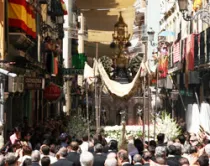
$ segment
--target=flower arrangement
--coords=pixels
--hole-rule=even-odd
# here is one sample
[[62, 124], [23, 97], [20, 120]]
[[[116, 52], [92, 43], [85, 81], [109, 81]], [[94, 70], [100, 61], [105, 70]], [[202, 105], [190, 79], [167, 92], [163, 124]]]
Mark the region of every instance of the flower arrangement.
[[156, 124], [157, 134], [160, 133], [164, 133], [165, 135], [165, 139], [170, 140], [174, 139], [175, 138], [179, 135], [181, 134], [181, 130], [179, 126], [173, 118], [171, 118], [170, 114], [169, 114], [164, 111], [163, 110], [161, 115], [157, 115], [156, 120]]
[[[149, 128], [150, 135], [150, 139], [154, 139], [154, 134], [153, 136], [154, 130], [154, 125], [156, 128], [156, 133], [155, 137], [156, 139], [156, 135], [160, 133], [164, 133], [165, 135], [165, 139], [167, 140], [171, 140], [175, 138], [181, 134], [181, 130], [179, 126], [173, 118], [171, 118], [170, 114], [165, 113], [167, 112], [162, 111], [162, 114], [157, 114], [156, 117], [156, 124], [155, 126], [153, 122], [150, 126], [145, 125], [145, 137], [148, 138], [148, 130]], [[70, 118], [70, 120], [68, 126], [69, 133], [73, 136], [81, 137], [87, 134], [87, 121], [84, 117], [75, 115]], [[108, 140], [114, 139], [118, 141], [122, 140], [121, 139], [122, 133], [122, 126], [116, 126], [106, 126], [103, 128], [104, 134]], [[143, 126], [135, 125], [129, 126], [127, 125], [125, 129], [125, 135], [126, 139], [131, 136], [134, 138], [139, 138], [142, 136], [143, 130]], [[91, 125], [91, 121], [90, 124], [90, 128], [94, 128], [95, 127]]]
[[[119, 141], [121, 138], [122, 126], [107, 126], [105, 127], [104, 128], [104, 132], [108, 140], [109, 139], [114, 139]], [[126, 138], [131, 135], [135, 138], [137, 138], [141, 136], [142, 134], [142, 126], [126, 126], [126, 132], [125, 134]]]
[[[155, 139], [158, 133], [164, 133], [165, 135], [166, 140], [171, 140], [175, 138], [181, 134], [181, 130], [179, 126], [174, 119], [170, 117], [170, 114], [168, 114], [163, 111], [164, 113], [161, 114], [156, 116], [156, 126], [155, 124], [156, 130], [156, 134]], [[121, 136], [122, 126], [107, 126], [103, 128], [106, 136], [109, 140], [114, 139], [119, 141], [121, 138]], [[132, 135], [135, 138], [141, 137], [142, 136], [143, 128], [142, 126], [137, 126], [137, 125], [135, 126], [126, 126], [126, 138], [127, 138]], [[150, 138], [153, 139], [154, 139], [154, 134], [153, 136], [154, 130], [154, 122], [152, 125], [151, 123], [149, 127], [150, 133]], [[148, 137], [148, 127], [149, 126], [145, 125], [145, 137], [149, 138]]]

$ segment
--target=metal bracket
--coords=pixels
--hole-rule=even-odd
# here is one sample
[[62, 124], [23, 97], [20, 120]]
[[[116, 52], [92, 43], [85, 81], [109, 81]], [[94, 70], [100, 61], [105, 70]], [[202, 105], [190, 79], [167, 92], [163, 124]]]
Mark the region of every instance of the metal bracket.
[[187, 11], [183, 11], [181, 12], [183, 16], [183, 19], [186, 21], [198, 20], [200, 15], [200, 19], [207, 24], [210, 25], [210, 14], [209, 10], [210, 4], [209, 2], [205, 7], [196, 12], [197, 13], [193, 16], [188, 15], [188, 12]]

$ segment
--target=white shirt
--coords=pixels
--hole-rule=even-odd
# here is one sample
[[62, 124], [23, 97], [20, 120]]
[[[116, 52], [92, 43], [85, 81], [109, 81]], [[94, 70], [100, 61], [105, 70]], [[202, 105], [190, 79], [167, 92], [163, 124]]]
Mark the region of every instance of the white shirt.
[[[50, 164], [52, 164], [56, 162], [57, 160], [57, 158], [49, 155], [45, 155], [41, 154], [41, 159], [46, 156], [50, 158]], [[40, 160], [40, 164], [41, 166], [41, 162]]]
[[18, 166], [22, 166], [25, 159], [31, 159], [31, 156], [25, 155], [21, 157], [18, 159], [18, 162], [21, 164]]
[[89, 144], [87, 143], [89, 142], [85, 142], [85, 140], [80, 146], [81, 151], [84, 152], [88, 151]]

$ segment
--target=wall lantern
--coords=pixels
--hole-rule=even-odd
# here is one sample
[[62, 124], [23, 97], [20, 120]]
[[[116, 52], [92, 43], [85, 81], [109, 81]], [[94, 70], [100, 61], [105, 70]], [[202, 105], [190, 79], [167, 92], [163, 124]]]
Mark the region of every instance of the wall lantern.
[[191, 21], [196, 19], [200, 19], [199, 18], [204, 22], [208, 24], [210, 24], [210, 16], [209, 9], [210, 3], [207, 3], [207, 5], [201, 9], [197, 11], [196, 12], [193, 16], [193, 12], [190, 10], [188, 10], [193, 8], [193, 7], [191, 3], [189, 3], [189, 0], [178, 0], [178, 3], [179, 9], [183, 16], [183, 19], [186, 21]]

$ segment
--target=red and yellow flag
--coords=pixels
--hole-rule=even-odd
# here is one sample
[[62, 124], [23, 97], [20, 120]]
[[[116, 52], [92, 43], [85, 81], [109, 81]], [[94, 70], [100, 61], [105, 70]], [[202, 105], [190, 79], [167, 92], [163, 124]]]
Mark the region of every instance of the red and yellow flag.
[[65, 0], [60, 0], [64, 14], [65, 15], [67, 15], [68, 14], [65, 2], [63, 1]]
[[8, 10], [9, 26], [12, 27], [19, 28], [23, 30], [26, 34], [31, 36], [34, 38], [36, 38], [36, 24], [35, 15], [33, 10], [31, 6], [25, 1], [27, 0], [8, 0], [9, 4], [8, 5]]

